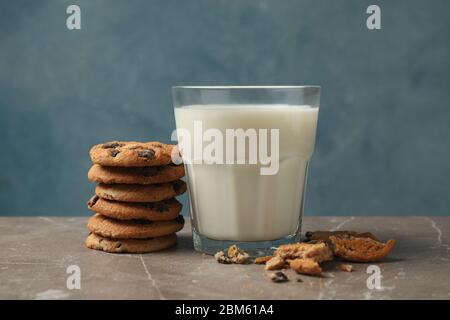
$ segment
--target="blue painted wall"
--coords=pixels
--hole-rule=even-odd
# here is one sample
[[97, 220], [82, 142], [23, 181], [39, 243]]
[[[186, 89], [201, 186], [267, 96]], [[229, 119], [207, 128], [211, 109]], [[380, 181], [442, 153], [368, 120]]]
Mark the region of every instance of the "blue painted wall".
[[[88, 150], [92, 144], [115, 139], [169, 141], [174, 125], [170, 89], [172, 85], [269, 84], [320, 84], [323, 88], [316, 149], [311, 166], [306, 211], [308, 215], [450, 215], [450, 1], [399, 0], [395, 1], [333, 0], [149, 1], [92, 0], [78, 1], [14, 1], [0, 2], [0, 135], [1, 139], [0, 174], [0, 215], [88, 215], [85, 203], [93, 192], [94, 185], [88, 182], [86, 173], [90, 165]], [[382, 31], [369, 31], [365, 25], [367, 5], [377, 3], [382, 7]], [[66, 7], [73, 3], [80, 5], [82, 12], [82, 31], [66, 30]]]

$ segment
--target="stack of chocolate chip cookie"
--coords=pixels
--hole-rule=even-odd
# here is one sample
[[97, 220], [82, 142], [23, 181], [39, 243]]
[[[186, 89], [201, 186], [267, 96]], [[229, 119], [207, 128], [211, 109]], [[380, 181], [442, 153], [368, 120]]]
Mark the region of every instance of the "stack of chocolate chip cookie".
[[89, 219], [87, 226], [91, 232], [86, 241], [86, 247], [108, 252], [119, 253], [125, 252], [134, 253], [142, 253], [160, 250], [173, 246], [176, 242], [177, 238], [175, 233], [184, 227], [184, 218], [180, 215], [182, 204], [174, 198], [186, 191], [186, 183], [179, 179], [184, 176], [184, 166], [172, 164], [171, 154], [174, 146], [155, 142], [140, 143], [136, 142], [120, 142], [116, 141], [93, 146], [89, 153], [94, 164], [89, 171], [88, 178], [98, 184], [95, 190], [95, 194], [88, 202], [88, 208], [96, 214]]

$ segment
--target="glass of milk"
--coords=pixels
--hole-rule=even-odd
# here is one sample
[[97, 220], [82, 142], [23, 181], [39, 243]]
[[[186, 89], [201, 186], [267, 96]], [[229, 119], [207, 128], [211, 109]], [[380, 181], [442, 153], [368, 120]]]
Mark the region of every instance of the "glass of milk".
[[174, 138], [178, 141], [186, 171], [194, 246], [197, 251], [213, 254], [235, 244], [254, 256], [265, 254], [281, 244], [299, 242], [309, 161], [314, 149], [320, 94], [320, 86], [183, 86], [172, 89], [177, 131]]

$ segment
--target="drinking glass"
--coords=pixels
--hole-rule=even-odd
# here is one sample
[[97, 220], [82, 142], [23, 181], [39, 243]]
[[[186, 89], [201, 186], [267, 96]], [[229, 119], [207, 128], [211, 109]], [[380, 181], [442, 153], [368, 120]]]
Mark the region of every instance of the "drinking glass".
[[186, 171], [194, 248], [203, 253], [213, 254], [234, 244], [254, 256], [264, 255], [280, 245], [299, 241], [304, 207], [308, 165], [314, 148], [320, 97], [320, 86], [179, 86], [172, 89], [178, 141]]

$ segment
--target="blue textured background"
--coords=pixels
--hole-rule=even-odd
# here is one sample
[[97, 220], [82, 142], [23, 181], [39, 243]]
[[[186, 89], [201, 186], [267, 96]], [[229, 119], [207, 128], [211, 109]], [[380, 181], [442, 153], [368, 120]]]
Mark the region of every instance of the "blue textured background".
[[[86, 202], [95, 187], [85, 178], [89, 166], [88, 149], [93, 144], [109, 140], [169, 140], [174, 123], [170, 92], [172, 85], [269, 84], [322, 84], [322, 96], [316, 150], [311, 166], [306, 212], [310, 215], [450, 215], [450, 2], [446, 0], [418, 1], [302, 0], [141, 1], [97, 0], [75, 1], [14, 1], [0, 2], [0, 133], [1, 141], [0, 172], [0, 215], [87, 215]], [[82, 31], [70, 31], [65, 28], [66, 8], [71, 3], [80, 4], [82, 12]], [[365, 25], [367, 6], [373, 2], [382, 6], [382, 31], [369, 31]]]

